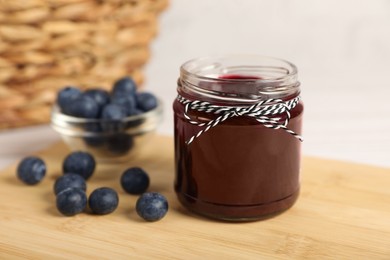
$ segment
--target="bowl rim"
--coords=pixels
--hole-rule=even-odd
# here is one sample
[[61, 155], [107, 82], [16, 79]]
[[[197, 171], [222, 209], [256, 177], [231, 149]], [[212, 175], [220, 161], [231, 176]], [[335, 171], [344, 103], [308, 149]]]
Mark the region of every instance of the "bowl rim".
[[92, 118], [83, 118], [67, 115], [61, 112], [59, 107], [55, 102], [53, 105], [51, 111], [51, 123], [54, 124], [58, 121], [69, 123], [80, 124], [97, 123], [106, 122], [120, 122], [127, 123], [135, 121], [142, 119], [155, 117], [157, 116], [161, 116], [163, 111], [163, 103], [161, 99], [157, 97], [157, 104], [156, 108], [138, 115], [127, 116], [127, 117], [121, 120], [110, 119]]

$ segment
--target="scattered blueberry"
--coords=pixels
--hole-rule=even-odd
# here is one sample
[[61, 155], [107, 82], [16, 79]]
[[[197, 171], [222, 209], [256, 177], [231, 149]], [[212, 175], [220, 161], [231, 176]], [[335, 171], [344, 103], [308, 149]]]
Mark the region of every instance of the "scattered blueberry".
[[85, 180], [89, 179], [92, 175], [95, 169], [96, 164], [95, 160], [92, 155], [86, 152], [83, 152], [79, 151], [77, 152], [73, 152], [66, 157], [63, 163], [63, 170], [64, 174], [71, 173], [73, 173], [81, 175]]
[[141, 110], [145, 112], [149, 111], [157, 107], [158, 102], [156, 97], [151, 93], [147, 92], [140, 92], [142, 93], [137, 93], [136, 96], [137, 107]]
[[59, 212], [66, 216], [72, 216], [82, 212], [86, 207], [87, 203], [87, 197], [84, 191], [78, 188], [69, 188], [64, 190], [57, 194], [56, 201], [56, 205]]
[[20, 180], [27, 184], [32, 185], [39, 183], [44, 177], [46, 173], [46, 166], [43, 160], [37, 157], [34, 157], [30, 156], [32, 157], [27, 157], [22, 160], [19, 164], [17, 168], [17, 175]]
[[95, 190], [90, 194], [88, 202], [90, 208], [94, 214], [102, 215], [111, 213], [117, 208], [119, 201], [119, 199], [116, 191], [110, 188], [106, 187], [102, 187]]
[[125, 154], [132, 148], [134, 144], [134, 140], [132, 136], [126, 133], [118, 133], [111, 136], [107, 137], [107, 148], [112, 154], [121, 155]]
[[101, 111], [105, 105], [109, 103], [110, 101], [110, 96], [108, 92], [106, 90], [102, 89], [97, 89], [98, 88], [94, 89], [85, 90], [84, 95], [90, 97], [95, 100], [99, 108], [99, 111]]
[[118, 95], [134, 95], [136, 91], [137, 86], [133, 79], [129, 77], [123, 77], [115, 82], [113, 86], [112, 92], [113, 96]]
[[68, 86], [66, 87], [65, 87], [58, 92], [57, 98], [57, 102], [62, 111], [64, 111], [64, 107], [66, 110], [67, 104], [68, 104], [73, 100], [80, 96], [81, 96], [82, 92], [77, 88], [69, 86]]
[[127, 116], [125, 108], [123, 106], [115, 104], [108, 104], [103, 108], [101, 116], [101, 119], [106, 120], [102, 122], [101, 126], [104, 131], [109, 132], [118, 131], [122, 130], [125, 126], [125, 124], [123, 121], [126, 117]]
[[149, 186], [150, 181], [148, 176], [146, 172], [142, 169], [138, 167], [134, 167], [126, 170], [122, 175], [120, 180], [122, 188], [128, 193], [131, 194], [141, 194], [145, 192]]
[[126, 94], [122, 95], [116, 95], [112, 96], [111, 101], [111, 103], [119, 105], [125, 108], [126, 114], [128, 116], [129, 116], [133, 115], [136, 111], [137, 104], [136, 101], [135, 96]]
[[86, 189], [86, 183], [84, 179], [84, 178], [77, 174], [69, 173], [68, 173], [56, 179], [54, 186], [54, 191], [56, 195], [62, 191], [68, 188], [78, 188], [84, 191], [85, 193]]
[[136, 210], [139, 216], [145, 220], [148, 221], [156, 221], [162, 219], [166, 214], [168, 210], [168, 203], [166, 199], [162, 194], [155, 192], [147, 192], [149, 193], [145, 193], [140, 196], [136, 203]]
[[99, 107], [95, 100], [83, 94], [83, 95], [80, 96], [72, 100], [68, 103], [66, 105], [63, 109], [63, 112], [68, 115], [81, 118], [97, 118], [99, 114]]

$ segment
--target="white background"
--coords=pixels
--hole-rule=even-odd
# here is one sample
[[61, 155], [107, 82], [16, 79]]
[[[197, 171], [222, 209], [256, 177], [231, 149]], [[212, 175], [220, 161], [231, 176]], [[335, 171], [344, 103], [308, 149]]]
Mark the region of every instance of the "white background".
[[302, 86], [302, 94], [305, 104], [304, 138], [304, 154], [386, 166], [390, 165], [390, 1], [382, 0], [330, 0], [326, 1], [314, 0], [227, 0], [221, 1], [199, 0], [172, 0], [170, 8], [160, 17], [160, 33], [153, 45], [152, 59], [146, 68], [147, 76], [146, 89], [154, 91], [166, 101], [165, 121], [160, 130], [165, 133], [172, 134], [172, 113], [171, 104], [176, 94], [175, 88], [180, 66], [186, 60], [200, 56], [237, 53], [261, 54], [286, 59], [297, 65]]
[[[304, 123], [304, 154], [390, 167], [390, 0], [331, 0], [325, 1], [313, 0], [172, 0], [170, 6], [160, 18], [160, 31], [152, 46], [152, 56], [145, 70], [147, 79], [144, 88], [154, 92], [165, 101], [165, 120], [159, 131], [166, 134], [173, 134], [171, 105], [176, 95], [176, 82], [181, 64], [189, 59], [201, 56], [221, 54], [261, 54], [286, 59], [298, 65], [300, 80], [302, 84], [302, 94], [306, 107]], [[58, 136], [48, 126], [42, 126], [0, 133], [0, 168], [8, 163], [58, 140]]]

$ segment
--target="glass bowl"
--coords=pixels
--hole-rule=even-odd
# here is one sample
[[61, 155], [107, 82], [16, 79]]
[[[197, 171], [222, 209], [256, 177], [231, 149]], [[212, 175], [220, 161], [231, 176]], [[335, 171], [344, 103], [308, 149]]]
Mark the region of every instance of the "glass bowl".
[[85, 151], [91, 153], [97, 161], [110, 163], [113, 162], [122, 162], [128, 160], [147, 144], [147, 142], [154, 133], [157, 127], [162, 120], [163, 110], [163, 103], [158, 99], [158, 106], [152, 110], [139, 115], [130, 116], [120, 121], [115, 120], [95, 119], [89, 119], [73, 117], [62, 113], [57, 105], [52, 106], [51, 119], [51, 127], [60, 134], [63, 140], [72, 151]]

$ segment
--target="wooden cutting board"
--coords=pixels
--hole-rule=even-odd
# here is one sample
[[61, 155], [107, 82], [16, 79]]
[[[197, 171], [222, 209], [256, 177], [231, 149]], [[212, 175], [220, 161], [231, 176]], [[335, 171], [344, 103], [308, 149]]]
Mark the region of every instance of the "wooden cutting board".
[[[0, 259], [19, 258], [45, 259], [52, 258], [77, 259], [276, 259], [390, 259], [390, 170], [381, 168], [313, 158], [304, 158], [303, 163], [301, 195], [296, 205], [286, 212], [271, 219], [248, 223], [233, 223], [219, 222], [192, 215], [179, 205], [173, 192], [173, 140], [167, 137], [156, 137], [144, 151], [131, 161], [123, 165], [99, 165], [95, 174], [88, 183], [88, 193], [97, 187], [106, 186], [112, 187], [119, 191], [120, 201], [119, 207], [114, 213], [104, 216], [96, 216], [86, 213], [71, 217], [64, 217], [57, 212], [52, 188], [55, 178], [61, 175], [61, 163], [68, 151], [61, 142], [38, 154], [48, 163], [47, 177], [38, 186], [27, 186], [18, 181], [15, 174], [16, 164], [0, 172]], [[142, 166], [150, 173], [151, 181], [150, 191], [158, 191], [167, 196], [171, 208], [165, 218], [158, 222], [150, 223], [141, 220], [137, 215], [134, 208], [137, 197], [125, 194], [120, 187], [119, 178], [123, 170], [131, 166]]]

